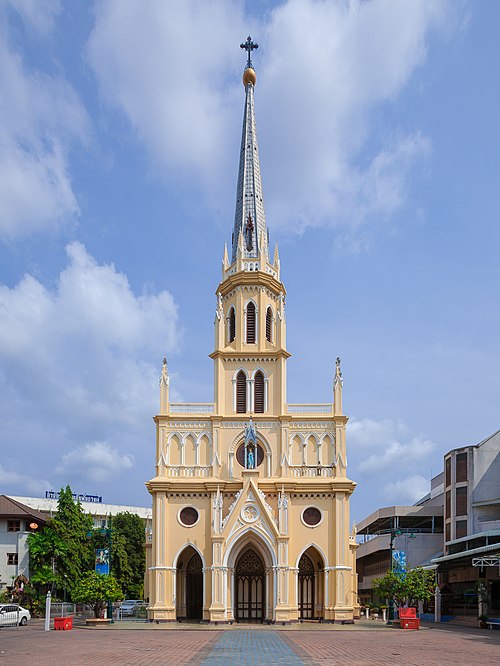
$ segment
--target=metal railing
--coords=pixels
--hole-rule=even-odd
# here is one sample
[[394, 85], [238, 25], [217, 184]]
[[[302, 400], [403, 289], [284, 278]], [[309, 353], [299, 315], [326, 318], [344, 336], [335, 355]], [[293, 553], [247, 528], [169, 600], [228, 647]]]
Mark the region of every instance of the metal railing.
[[287, 410], [289, 414], [332, 414], [333, 410], [333, 407], [331, 403], [319, 403], [315, 404], [309, 403], [298, 403], [294, 404], [287, 404]]
[[174, 414], [210, 414], [214, 413], [214, 403], [170, 403], [170, 412]]
[[319, 465], [313, 466], [306, 465], [304, 466], [289, 466], [289, 476], [294, 477], [335, 477], [335, 471], [333, 467], [329, 466], [323, 466]]
[[175, 477], [190, 478], [210, 477], [212, 468], [209, 466], [200, 466], [194, 465], [192, 466], [179, 465], [175, 466], [167, 466], [165, 469], [167, 476]]

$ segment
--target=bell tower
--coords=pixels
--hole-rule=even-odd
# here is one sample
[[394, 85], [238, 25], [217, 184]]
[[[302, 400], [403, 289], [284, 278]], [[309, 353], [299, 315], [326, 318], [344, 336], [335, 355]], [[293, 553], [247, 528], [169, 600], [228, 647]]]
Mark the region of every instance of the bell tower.
[[235, 215], [231, 246], [231, 261], [225, 246], [222, 265], [222, 278], [216, 292], [217, 304], [215, 323], [215, 350], [210, 356], [214, 361], [214, 391], [216, 410], [228, 414], [266, 414], [278, 416], [285, 412], [286, 398], [286, 360], [290, 355], [286, 349], [285, 288], [280, 279], [280, 264], [277, 244], [271, 258], [269, 255], [269, 233], [266, 225], [254, 106], [254, 94], [256, 75], [251, 59], [252, 50], [259, 47], [249, 38], [240, 46], [248, 52], [247, 64], [243, 74], [243, 84], [245, 88], [245, 103], [238, 175]]

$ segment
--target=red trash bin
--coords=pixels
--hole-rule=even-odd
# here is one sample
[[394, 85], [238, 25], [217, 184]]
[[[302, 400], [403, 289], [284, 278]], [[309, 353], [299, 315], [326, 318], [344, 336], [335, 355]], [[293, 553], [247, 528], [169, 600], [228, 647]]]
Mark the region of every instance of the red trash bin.
[[416, 608], [412, 607], [410, 608], [399, 608], [398, 610], [400, 621], [400, 625], [401, 629], [415, 630], [419, 629], [420, 620], [416, 616]]
[[72, 623], [73, 617], [69, 616], [67, 617], [54, 617], [54, 630], [72, 630]]

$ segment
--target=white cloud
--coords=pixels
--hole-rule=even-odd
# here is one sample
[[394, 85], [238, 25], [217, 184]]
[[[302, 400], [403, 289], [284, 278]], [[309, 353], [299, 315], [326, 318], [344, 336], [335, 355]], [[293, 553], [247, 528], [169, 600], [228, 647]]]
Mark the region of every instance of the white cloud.
[[398, 441], [392, 441], [379, 451], [371, 455], [359, 463], [359, 469], [364, 472], [369, 472], [374, 473], [385, 469], [397, 467], [401, 465], [408, 465], [424, 459], [429, 456], [434, 448], [434, 444], [429, 440], [418, 436], [413, 438], [408, 442], [403, 444]]
[[61, 461], [55, 469], [55, 473], [61, 476], [70, 474], [72, 478], [79, 477], [84, 480], [102, 482], [121, 473], [123, 470], [127, 470], [133, 468], [134, 456], [129, 454], [124, 454], [111, 446], [106, 442], [96, 442], [92, 444], [87, 444], [71, 451], [63, 455]]
[[184, 172], [204, 190], [209, 203], [233, 201], [237, 136], [236, 117], [239, 124], [244, 101], [239, 77], [244, 61], [237, 44], [250, 30], [261, 46], [254, 58], [258, 72], [256, 101], [267, 208], [272, 227], [300, 231], [309, 226], [340, 226], [349, 230], [376, 219], [387, 218], [407, 203], [407, 180], [413, 167], [429, 152], [431, 141], [415, 128], [404, 131], [397, 127], [383, 138], [372, 133], [371, 121], [374, 110], [397, 99], [426, 59], [429, 37], [434, 28], [445, 32], [454, 21], [449, 1], [403, 3], [392, 0], [378, 2], [287, 0], [262, 19], [244, 23], [241, 4], [227, 0], [199, 4], [193, 0], [167, 5], [161, 1], [123, 3], [112, 0], [98, 4], [95, 26], [88, 45], [89, 60], [95, 72], [102, 96], [108, 104], [123, 111], [148, 151], [167, 169], [168, 174]]
[[49, 33], [53, 27], [57, 16], [61, 10], [61, 5], [60, 0], [6, 0], [5, 4], [11, 7], [20, 14], [24, 22], [32, 27], [41, 34]]
[[[48, 288], [32, 276], [27, 274], [14, 288], [0, 285], [0, 414], [4, 441], [9, 441], [9, 451], [13, 457], [8, 468], [18, 468], [30, 476], [41, 475], [66, 453], [71, 452], [70, 463], [81, 455], [88, 478], [91, 456], [102, 457], [102, 471], [107, 474], [106, 461], [115, 456], [119, 468], [125, 471], [136, 450], [142, 450], [144, 439], [150, 436], [151, 415], [157, 408], [157, 389], [162, 357], [176, 348], [180, 335], [177, 306], [169, 292], [134, 294], [126, 277], [113, 266], [98, 264], [79, 242], [67, 246], [68, 263], [53, 288]], [[108, 450], [87, 443], [107, 441]], [[81, 464], [75, 464], [73, 477], [79, 480]], [[71, 465], [63, 460], [61, 469], [69, 469]]]
[[385, 419], [378, 421], [366, 418], [358, 421], [353, 420], [348, 422], [347, 429], [350, 449], [358, 448], [379, 447], [385, 445], [396, 436], [403, 436], [409, 429], [402, 420]]
[[386, 501], [393, 501], [400, 505], [412, 504], [420, 499], [430, 491], [430, 481], [422, 476], [416, 474], [392, 482], [385, 483], [381, 493]]
[[[52, 485], [50, 481], [27, 475], [13, 469], [8, 469], [0, 463], [0, 483], [3, 489], [8, 488], [13, 495], [15, 491], [26, 493], [32, 493], [38, 496], [48, 489], [52, 487]], [[22, 463], [20, 463], [20, 469], [22, 469]]]
[[[74, 89], [60, 74], [53, 76], [29, 66], [23, 58], [21, 50], [9, 37], [9, 12], [7, 4], [0, 11], [0, 62], [0, 99], [4, 100], [0, 107], [0, 235], [6, 240], [19, 238], [36, 231], [56, 228], [74, 219], [80, 210], [73, 190], [69, 169], [68, 152], [76, 142], [86, 141], [89, 135], [89, 125], [86, 113]], [[60, 6], [57, 2], [36, 3], [26, 0], [12, 5], [20, 14], [23, 20], [42, 34], [50, 32]]]
[[188, 0], [178, 3], [166, 3], [161, 0], [124, 3], [118, 0], [97, 3], [95, 26], [88, 44], [88, 59], [95, 71], [102, 98], [110, 105], [123, 111], [140, 139], [154, 158], [172, 177], [180, 172], [188, 176], [193, 184], [201, 180], [208, 192], [220, 180], [222, 163], [228, 157], [227, 138], [234, 111], [235, 89], [227, 89], [225, 77], [242, 63], [234, 40], [245, 33], [241, 3], [228, 0], [215, 0], [205, 3]]

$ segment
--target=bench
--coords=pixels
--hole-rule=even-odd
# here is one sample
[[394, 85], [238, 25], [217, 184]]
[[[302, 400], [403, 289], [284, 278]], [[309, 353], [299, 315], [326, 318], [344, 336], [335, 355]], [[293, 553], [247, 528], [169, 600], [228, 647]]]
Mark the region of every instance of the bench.
[[496, 627], [500, 628], [500, 619], [495, 619], [497, 618], [493, 619], [486, 620], [486, 624], [488, 628], [489, 629], [493, 629]]

